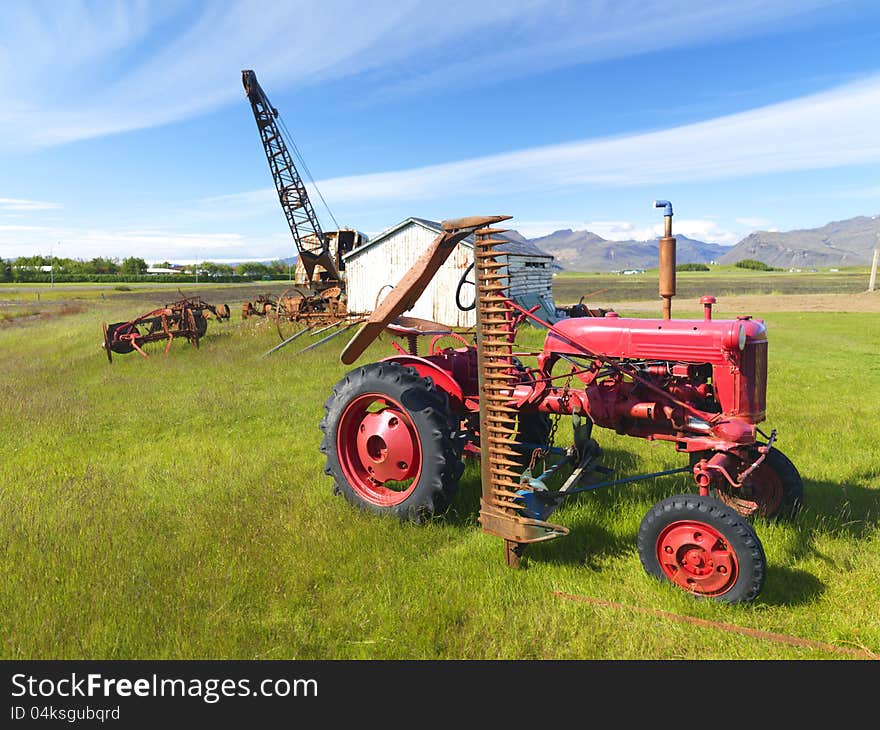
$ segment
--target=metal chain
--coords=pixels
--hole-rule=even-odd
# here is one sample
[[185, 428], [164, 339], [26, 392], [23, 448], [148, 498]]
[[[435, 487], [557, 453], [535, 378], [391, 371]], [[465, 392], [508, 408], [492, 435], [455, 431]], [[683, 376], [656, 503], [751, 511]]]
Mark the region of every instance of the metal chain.
[[[542, 454], [542, 458], [546, 456], [555, 443], [555, 438], [562, 412], [560, 410], [552, 420], [550, 432], [548, 435], [547, 445]], [[569, 399], [570, 384], [576, 368], [572, 366], [563, 386], [562, 394], [559, 400], [560, 406], [564, 407], [567, 406]]]

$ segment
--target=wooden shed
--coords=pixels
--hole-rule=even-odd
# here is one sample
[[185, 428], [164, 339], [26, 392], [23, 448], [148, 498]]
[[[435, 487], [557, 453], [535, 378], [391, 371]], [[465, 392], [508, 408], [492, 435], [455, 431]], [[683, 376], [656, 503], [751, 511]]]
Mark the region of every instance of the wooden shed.
[[[401, 279], [442, 229], [438, 222], [410, 217], [373, 238], [368, 242], [344, 255], [348, 311], [371, 312], [393, 286]], [[469, 327], [475, 324], [474, 310], [465, 312], [458, 309], [455, 300], [456, 287], [462, 275], [473, 260], [473, 239], [469, 238], [460, 243], [441, 268], [412, 309], [407, 312], [408, 316], [431, 320], [454, 327]], [[538, 314], [556, 315], [552, 297], [552, 257], [526, 241], [501, 234], [508, 241], [498, 248], [508, 253], [511, 298], [523, 305], [541, 304], [544, 311]], [[472, 303], [475, 292], [473, 287], [466, 285], [462, 292], [463, 302]], [[472, 272], [468, 278], [473, 281]]]

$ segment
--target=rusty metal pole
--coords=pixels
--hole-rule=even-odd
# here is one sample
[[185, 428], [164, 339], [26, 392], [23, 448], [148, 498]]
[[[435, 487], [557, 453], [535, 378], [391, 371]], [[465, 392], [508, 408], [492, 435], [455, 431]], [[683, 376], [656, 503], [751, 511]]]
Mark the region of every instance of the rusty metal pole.
[[654, 208], [664, 208], [664, 236], [659, 239], [659, 294], [663, 301], [663, 319], [671, 319], [671, 301], [676, 292], [676, 240], [672, 235], [672, 220], [673, 212], [672, 205], [669, 201], [661, 200], [654, 200]]

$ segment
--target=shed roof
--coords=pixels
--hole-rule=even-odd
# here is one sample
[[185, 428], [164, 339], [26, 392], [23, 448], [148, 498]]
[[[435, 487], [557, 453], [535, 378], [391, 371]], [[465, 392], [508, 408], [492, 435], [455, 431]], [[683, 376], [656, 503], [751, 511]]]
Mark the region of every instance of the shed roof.
[[[362, 253], [380, 243], [403, 228], [411, 224], [415, 224], [427, 229], [436, 234], [443, 232], [441, 223], [427, 219], [415, 217], [409, 217], [372, 238], [369, 242], [343, 255], [343, 260], [348, 261], [358, 257]], [[501, 251], [514, 255], [531, 256], [552, 259], [552, 255], [546, 253], [530, 242], [511, 239], [503, 233], [497, 235], [507, 241], [496, 248]], [[473, 247], [473, 236], [469, 236], [460, 243], [471, 248]]]

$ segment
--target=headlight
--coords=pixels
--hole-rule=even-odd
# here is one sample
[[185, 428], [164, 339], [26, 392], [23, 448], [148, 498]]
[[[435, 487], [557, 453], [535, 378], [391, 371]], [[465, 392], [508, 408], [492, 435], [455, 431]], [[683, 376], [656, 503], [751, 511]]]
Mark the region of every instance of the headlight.
[[742, 322], [737, 322], [732, 324], [722, 340], [722, 346], [728, 350], [737, 350], [742, 351], [745, 347], [747, 339], [747, 335], [745, 326]]

